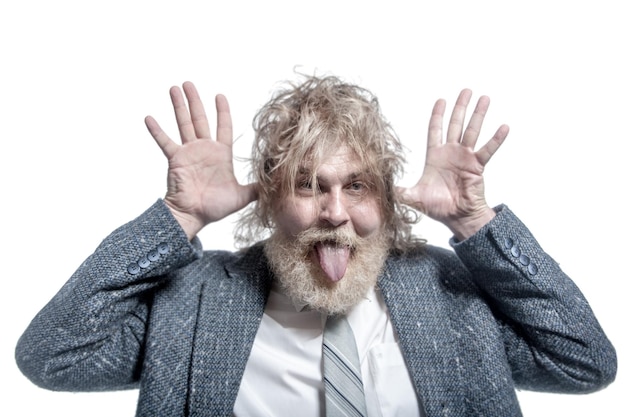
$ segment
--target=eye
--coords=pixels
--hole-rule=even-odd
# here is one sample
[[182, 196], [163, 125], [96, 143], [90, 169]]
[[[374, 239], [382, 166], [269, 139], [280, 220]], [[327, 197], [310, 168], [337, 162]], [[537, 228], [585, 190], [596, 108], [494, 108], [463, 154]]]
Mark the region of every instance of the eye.
[[303, 195], [310, 195], [314, 194], [314, 191], [319, 191], [319, 186], [317, 190], [313, 189], [315, 188], [313, 181], [310, 177], [306, 176], [307, 177], [302, 177], [297, 180], [296, 185], [297, 192]]
[[367, 190], [367, 185], [362, 181], [354, 181], [349, 184], [348, 188], [350, 191], [357, 192], [363, 192]]
[[298, 181], [298, 188], [300, 189], [307, 190], [311, 190], [312, 188], [312, 182], [310, 178], [303, 178]]

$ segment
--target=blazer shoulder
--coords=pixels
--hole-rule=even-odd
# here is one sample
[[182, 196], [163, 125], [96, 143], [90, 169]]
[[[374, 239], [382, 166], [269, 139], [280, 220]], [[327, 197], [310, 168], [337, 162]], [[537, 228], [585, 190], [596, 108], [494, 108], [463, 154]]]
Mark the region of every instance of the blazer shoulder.
[[448, 288], [448, 290], [468, 290], [467, 286], [475, 287], [471, 282], [471, 274], [454, 251], [442, 247], [431, 245], [425, 245], [418, 249], [400, 253], [391, 253], [388, 259], [383, 274], [383, 279], [387, 280], [390, 278], [394, 281], [414, 282], [422, 285], [427, 282]]
[[406, 268], [429, 269], [439, 270], [443, 268], [457, 268], [462, 267], [462, 263], [454, 251], [441, 247], [427, 244], [405, 252], [391, 252], [388, 258], [388, 263], [396, 267]]

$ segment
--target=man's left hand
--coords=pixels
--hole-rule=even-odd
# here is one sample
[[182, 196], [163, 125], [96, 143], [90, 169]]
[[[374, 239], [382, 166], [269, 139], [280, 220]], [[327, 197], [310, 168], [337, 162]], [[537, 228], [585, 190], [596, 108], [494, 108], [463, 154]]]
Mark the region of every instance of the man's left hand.
[[494, 217], [496, 212], [485, 201], [483, 173], [485, 166], [507, 137], [509, 130], [507, 125], [500, 126], [492, 138], [477, 151], [474, 150], [489, 104], [489, 97], [481, 96], [467, 126], [463, 130], [466, 110], [472, 94], [471, 90], [465, 89], [460, 93], [452, 113], [445, 142], [443, 138], [443, 117], [446, 104], [443, 98], [437, 101], [433, 109], [429, 124], [425, 167], [422, 176], [416, 185], [410, 188], [398, 187], [402, 202], [443, 223], [454, 233], [455, 238], [462, 240], [472, 235]]

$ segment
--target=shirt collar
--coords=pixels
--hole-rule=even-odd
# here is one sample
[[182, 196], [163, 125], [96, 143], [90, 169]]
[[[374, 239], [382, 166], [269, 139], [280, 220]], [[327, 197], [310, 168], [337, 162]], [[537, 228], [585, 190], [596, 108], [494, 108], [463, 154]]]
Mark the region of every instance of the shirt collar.
[[[275, 279], [271, 290], [280, 295], [280, 298], [287, 302], [291, 304], [296, 312], [300, 312], [304, 311], [308, 309], [308, 304], [292, 299], [287, 296], [277, 280]], [[376, 296], [375, 293], [377, 290], [376, 286], [369, 289], [362, 301], [373, 301]]]

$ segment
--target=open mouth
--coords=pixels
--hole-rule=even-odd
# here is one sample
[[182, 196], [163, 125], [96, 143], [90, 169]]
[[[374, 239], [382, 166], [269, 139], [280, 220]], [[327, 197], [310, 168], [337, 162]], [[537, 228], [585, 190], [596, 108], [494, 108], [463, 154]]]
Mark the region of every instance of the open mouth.
[[352, 250], [350, 246], [339, 243], [335, 241], [323, 241], [315, 244], [314, 246], [316, 255], [321, 268], [332, 283], [333, 282], [337, 282], [344, 277]]

